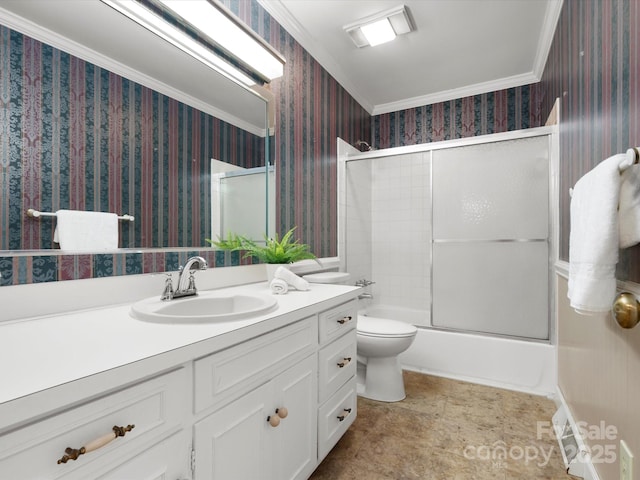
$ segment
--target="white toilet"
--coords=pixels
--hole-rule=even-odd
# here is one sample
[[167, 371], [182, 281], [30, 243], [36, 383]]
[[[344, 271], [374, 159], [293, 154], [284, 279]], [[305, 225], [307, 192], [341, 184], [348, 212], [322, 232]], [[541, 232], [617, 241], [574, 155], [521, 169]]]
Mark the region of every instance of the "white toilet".
[[[405, 393], [403, 377], [398, 355], [408, 349], [414, 340], [418, 329], [413, 325], [396, 320], [367, 316], [365, 312], [359, 311], [357, 321], [358, 384], [358, 394], [366, 398], [387, 402], [395, 402], [405, 399]], [[344, 284], [349, 281], [349, 274], [341, 272], [321, 272], [304, 276], [310, 283], [321, 283]]]

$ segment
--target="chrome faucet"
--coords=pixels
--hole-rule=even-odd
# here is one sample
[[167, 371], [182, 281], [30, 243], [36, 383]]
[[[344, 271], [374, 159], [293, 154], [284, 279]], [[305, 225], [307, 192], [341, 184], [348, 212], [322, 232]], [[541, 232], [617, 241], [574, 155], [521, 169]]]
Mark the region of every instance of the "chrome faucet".
[[[375, 283], [374, 281], [368, 280], [363, 278], [363, 279], [358, 280], [355, 282], [355, 286], [363, 288], [365, 288]], [[373, 299], [373, 295], [372, 294], [367, 292], [364, 292], [358, 295], [358, 299]]]
[[[199, 256], [189, 257], [185, 265], [180, 267], [179, 272], [178, 284], [176, 289], [172, 294], [168, 295], [167, 294], [169, 287], [168, 283], [165, 287], [165, 292], [162, 297], [162, 299], [170, 300], [170, 299], [196, 295], [197, 291], [194, 274], [196, 270], [195, 266], [197, 263], [197, 269], [202, 270], [206, 270], [208, 265], [205, 259]], [[167, 282], [171, 282], [170, 278]]]

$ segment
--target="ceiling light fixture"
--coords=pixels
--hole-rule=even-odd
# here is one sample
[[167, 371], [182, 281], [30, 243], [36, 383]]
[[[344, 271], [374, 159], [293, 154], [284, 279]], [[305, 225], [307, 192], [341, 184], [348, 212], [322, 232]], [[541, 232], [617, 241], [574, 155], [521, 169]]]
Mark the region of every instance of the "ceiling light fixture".
[[369, 16], [358, 21], [344, 26], [343, 29], [348, 33], [355, 44], [360, 48], [368, 46], [373, 46], [388, 42], [396, 38], [396, 36], [408, 33], [415, 29], [407, 8], [403, 5]]
[[241, 22], [221, 4], [215, 0], [102, 0], [102, 1], [213, 69], [234, 80], [250, 86], [260, 83], [266, 83], [283, 75], [285, 61], [282, 56]]

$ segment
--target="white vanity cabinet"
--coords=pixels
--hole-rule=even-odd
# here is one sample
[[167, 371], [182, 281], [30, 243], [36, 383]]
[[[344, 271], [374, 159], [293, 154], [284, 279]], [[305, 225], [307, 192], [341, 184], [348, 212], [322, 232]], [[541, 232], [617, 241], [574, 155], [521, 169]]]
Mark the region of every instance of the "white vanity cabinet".
[[[195, 478], [211, 480], [241, 479], [280, 480], [306, 479], [314, 470], [317, 462], [316, 445], [316, 360], [315, 355], [311, 355], [271, 380], [197, 423], [194, 428], [195, 466]], [[284, 408], [287, 412], [286, 416], [282, 414]]]
[[[40, 479], [130, 479], [180, 478], [189, 473], [187, 436], [183, 428], [188, 415], [189, 399], [182, 394], [188, 387], [188, 375], [183, 367], [80, 404], [29, 423], [4, 435], [0, 435], [0, 478], [25, 480]], [[74, 459], [63, 459], [66, 448], [79, 449], [102, 437], [111, 433], [114, 426], [128, 427], [134, 426], [122, 436], [118, 436], [100, 448], [81, 455]], [[74, 390], [71, 386], [68, 390], [70, 404]], [[41, 402], [48, 402], [45, 394]]]
[[195, 410], [202, 411], [220, 405], [232, 398], [231, 402], [223, 406], [196, 423], [194, 428], [195, 480], [257, 479], [290, 480], [307, 478], [317, 465], [317, 425], [315, 420], [317, 408], [317, 318], [313, 316], [288, 326], [195, 362], [195, 377], [196, 387]]
[[357, 301], [354, 300], [319, 314], [319, 339], [320, 347], [318, 356], [319, 362], [318, 417], [318, 462], [322, 461], [354, 421], [357, 413], [356, 369], [357, 363], [356, 332], [357, 310]]
[[[352, 423], [356, 415], [356, 348], [355, 325], [358, 304], [352, 301], [323, 312], [282, 329], [195, 362], [196, 386], [195, 411], [202, 411], [228, 397], [227, 392], [234, 391], [236, 398], [196, 423], [194, 428], [195, 480], [305, 480]], [[284, 406], [286, 415], [280, 413]]]
[[[306, 480], [355, 418], [356, 312], [355, 290], [338, 290], [337, 294], [322, 285], [313, 292], [284, 299], [279, 312], [259, 321], [229, 328], [223, 334], [209, 335], [210, 326], [188, 326], [179, 334], [189, 339], [173, 348], [109, 367], [0, 403], [0, 478], [27, 480], [54, 479], [87, 480]], [[80, 330], [84, 324], [91, 335], [76, 338], [61, 347], [68, 359], [75, 344], [82, 339], [81, 348], [101, 353], [118, 338], [127, 338], [130, 348], [152, 341], [168, 341], [156, 337], [170, 330], [172, 342], [182, 327], [145, 325], [120, 316], [125, 309], [103, 309], [90, 318], [84, 313], [78, 315], [78, 322], [66, 315], [57, 325], [51, 317], [34, 321], [54, 324], [25, 324], [24, 329], [45, 328], [55, 331], [62, 325]], [[95, 449], [88, 448], [97, 440], [112, 433], [113, 426], [128, 427], [128, 431]], [[93, 450], [59, 463], [67, 448]], [[20, 370], [14, 381], [38, 374], [38, 365], [33, 361], [33, 368]], [[51, 372], [70, 364], [51, 355], [49, 368]], [[93, 333], [104, 316], [102, 335]], [[10, 369], [5, 368], [2, 378], [8, 378]], [[193, 336], [193, 330], [203, 331], [202, 336]], [[136, 337], [123, 337], [130, 329]], [[13, 342], [21, 338], [18, 331]], [[11, 338], [5, 336], [7, 348]]]

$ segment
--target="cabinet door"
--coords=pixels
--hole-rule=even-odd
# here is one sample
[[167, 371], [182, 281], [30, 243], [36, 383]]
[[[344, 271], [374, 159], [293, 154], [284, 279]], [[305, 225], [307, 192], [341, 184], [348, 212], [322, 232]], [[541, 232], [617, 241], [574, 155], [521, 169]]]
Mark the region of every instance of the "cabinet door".
[[277, 435], [275, 439], [276, 451], [273, 458], [277, 461], [275, 478], [283, 480], [306, 479], [315, 469], [317, 461], [317, 421], [316, 417], [317, 407], [316, 401], [317, 395], [317, 364], [316, 355], [312, 355], [287, 370], [274, 379], [275, 387], [275, 408], [286, 407], [289, 413], [273, 431]]
[[269, 382], [257, 388], [195, 424], [194, 433], [194, 446], [196, 458], [195, 475], [196, 480], [268, 480], [273, 478], [272, 433], [275, 428], [270, 426], [266, 419], [273, 410], [273, 382]]

